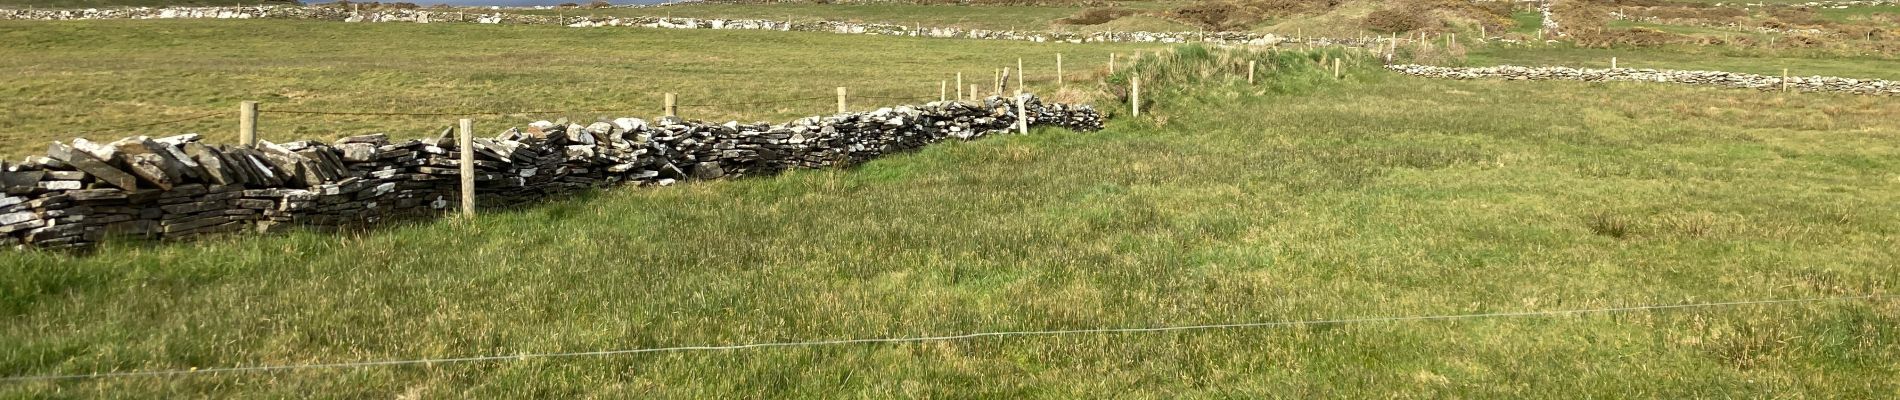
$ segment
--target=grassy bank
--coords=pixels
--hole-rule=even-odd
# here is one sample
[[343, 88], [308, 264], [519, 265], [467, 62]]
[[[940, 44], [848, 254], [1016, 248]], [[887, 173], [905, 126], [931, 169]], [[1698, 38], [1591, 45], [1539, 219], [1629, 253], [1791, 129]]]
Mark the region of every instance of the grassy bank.
[[[150, 247], [116, 246], [89, 257], [31, 253], [0, 253], [1, 369], [7, 375], [579, 351], [665, 346], [1021, 330], [1498, 312], [1890, 292], [1900, 256], [1900, 175], [1900, 105], [1878, 97], [1779, 94], [1662, 85], [1426, 80], [1355, 70], [1339, 84], [1314, 71], [1307, 56], [1280, 53], [1262, 85], [1250, 87], [1219, 71], [1234, 60], [1183, 50], [1174, 65], [1145, 67], [1158, 88], [1150, 119], [1121, 119], [1094, 134], [1054, 131], [933, 147], [855, 168], [657, 189], [618, 190], [471, 220], [410, 224], [360, 236], [305, 234]], [[325, 397], [1224, 397], [1879, 397], [1899, 391], [1900, 305], [1888, 300], [1548, 318], [1368, 324], [594, 357], [171, 378], [0, 384], [3, 397], [318, 396]]]

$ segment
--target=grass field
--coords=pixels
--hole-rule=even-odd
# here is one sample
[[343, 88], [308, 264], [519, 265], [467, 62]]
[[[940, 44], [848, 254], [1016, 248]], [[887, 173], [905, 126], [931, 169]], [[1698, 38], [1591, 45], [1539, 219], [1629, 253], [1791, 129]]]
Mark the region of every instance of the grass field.
[[[1031, 86], [1053, 86], [1055, 53], [1065, 53], [1066, 69], [1077, 79], [1106, 65], [1110, 53], [1160, 49], [1153, 45], [1079, 45], [916, 38], [876, 38], [837, 34], [617, 28], [609, 29], [458, 24], [349, 24], [302, 21], [172, 21], [0, 22], [0, 80], [0, 153], [16, 156], [45, 150], [45, 142], [80, 135], [106, 140], [131, 135], [200, 131], [216, 142], [235, 142], [236, 105], [243, 100], [262, 101], [262, 108], [333, 111], [457, 111], [626, 110], [613, 112], [486, 116], [477, 119], [483, 130], [522, 126], [536, 119], [566, 117], [587, 122], [603, 116], [660, 116], [664, 91], [678, 93], [684, 117], [718, 121], [733, 119], [779, 121], [835, 112], [835, 86], [845, 86], [860, 99], [849, 102], [859, 108], [918, 103], [870, 96], [936, 100], [942, 82], [962, 71], [967, 82], [988, 89], [996, 67], [1014, 67], [1020, 57], [1032, 71]], [[260, 119], [260, 134], [265, 140], [322, 139], [382, 131], [401, 137], [435, 135], [456, 117], [315, 116], [265, 113]], [[221, 112], [229, 115], [138, 131], [117, 131], [113, 128]], [[815, 97], [804, 102], [764, 105], [726, 104]]]
[[[542, 15], [653, 16], [670, 17], [745, 19], [766, 19], [784, 21], [810, 21], [817, 20], [906, 25], [922, 25], [926, 27], [959, 27], [972, 29], [1045, 31], [1054, 30], [1081, 30], [1090, 31], [1108, 28], [1131, 30], [1191, 31], [1193, 27], [1177, 23], [1161, 23], [1150, 21], [1134, 26], [1125, 23], [1106, 27], [1059, 24], [1057, 20], [1074, 15], [1089, 8], [1080, 6], [985, 6], [921, 5], [894, 3], [872, 4], [841, 4], [785, 3], [781, 4], [684, 4], [661, 7], [559, 10], [521, 10], [516, 13]], [[1118, 1], [1118, 7], [1154, 13], [1191, 2], [1179, 0]], [[1142, 17], [1130, 17], [1134, 20], [1153, 19]]]
[[1049, 30], [1068, 26], [1054, 23], [1058, 19], [1080, 12], [1085, 7], [1001, 6], [936, 6], [897, 4], [687, 4], [648, 8], [617, 8], [593, 10], [522, 10], [517, 13], [545, 15], [654, 16], [702, 18], [767, 19], [783, 21], [801, 21], [820, 20], [907, 25], [924, 24], [937, 27], [950, 26], [980, 29], [1005, 30]]
[[[1140, 120], [1120, 118], [1099, 134], [1054, 131], [933, 147], [854, 168], [656, 189], [621, 189], [468, 220], [414, 223], [362, 235], [301, 234], [158, 246], [112, 245], [94, 256], [0, 253], [0, 375], [331, 362], [976, 332], [1524, 311], [1885, 293], [1900, 273], [1900, 120], [1900, 104], [1876, 96], [1792, 95], [1666, 85], [1424, 80], [1359, 68], [1336, 84], [1291, 52], [1275, 56], [1260, 86], [1245, 86], [1193, 48], [1174, 61], [1143, 66], [1156, 105]], [[1900, 392], [1900, 304], [1883, 300], [1521, 319], [1386, 323], [637, 355], [96, 381], [0, 383], [0, 397], [917, 397], [1886, 397]], [[707, 87], [748, 84], [721, 73], [753, 60], [732, 56], [691, 59], [677, 78]], [[650, 34], [655, 48], [750, 47], [764, 37]], [[793, 37], [815, 55], [905, 44], [905, 39]], [[811, 82], [864, 70], [843, 62], [805, 64]], [[397, 63], [342, 45], [331, 58]], [[147, 90], [161, 92], [189, 84], [155, 80]], [[574, 82], [550, 81], [544, 93], [572, 90]]]

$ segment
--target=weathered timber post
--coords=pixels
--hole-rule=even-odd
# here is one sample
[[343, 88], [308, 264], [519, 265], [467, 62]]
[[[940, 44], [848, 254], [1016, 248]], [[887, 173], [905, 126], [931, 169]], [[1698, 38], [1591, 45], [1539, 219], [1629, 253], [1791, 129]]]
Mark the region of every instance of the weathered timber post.
[[1138, 76], [1131, 76], [1131, 109], [1133, 117], [1139, 117], [1140, 115], [1141, 104], [1140, 99], [1140, 82]]
[[664, 115], [670, 117], [677, 117], [677, 112], [676, 93], [664, 93]]
[[847, 100], [846, 102], [847, 90], [845, 87], [836, 87], [838, 113], [846, 113], [847, 112]]
[[1247, 81], [1250, 85], [1255, 83], [1256, 60], [1249, 60], [1247, 70]]
[[239, 119], [239, 144], [246, 147], [254, 146], [257, 142], [256, 129], [256, 121], [258, 114], [258, 102], [254, 101], [242, 101], [240, 104]]
[[473, 119], [459, 119], [458, 145], [459, 157], [459, 171], [461, 194], [461, 211], [464, 216], [472, 218], [475, 214], [475, 198], [476, 194], [475, 185], [475, 171], [473, 135]]
[[957, 72], [955, 82], [956, 82], [957, 98], [961, 101], [965, 99], [964, 85], [963, 80], [963, 75], [961, 72]]
[[994, 73], [993, 84], [993, 94], [1000, 97], [1002, 95], [1003, 85], [1004, 68], [997, 68]]
[[1056, 79], [1058, 83], [1058, 88], [1062, 89], [1066, 88], [1066, 82], [1064, 79], [1063, 62], [1061, 53], [1056, 53]]
[[948, 81], [940, 81], [940, 95], [939, 102], [948, 100]]
[[1019, 134], [1027, 134], [1028, 123], [1026, 109], [1026, 102], [1023, 96], [1019, 92], [1015, 98], [1018, 111], [1018, 127]]
[[1108, 74], [1113, 75], [1115, 71], [1116, 61], [1118, 53], [1111, 53], [1108, 65]]

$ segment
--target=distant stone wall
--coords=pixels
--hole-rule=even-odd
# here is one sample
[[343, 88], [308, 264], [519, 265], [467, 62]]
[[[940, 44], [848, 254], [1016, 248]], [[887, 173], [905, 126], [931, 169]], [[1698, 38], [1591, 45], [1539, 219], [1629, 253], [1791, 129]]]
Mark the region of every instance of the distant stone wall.
[[[1512, 80], [1564, 80], [1598, 82], [1603, 81], [1659, 82], [1768, 90], [1781, 90], [1784, 82], [1783, 77], [1732, 72], [1617, 68], [1613, 69], [1591, 69], [1587, 68], [1503, 66], [1463, 68], [1405, 64], [1385, 67], [1403, 74], [1436, 78], [1459, 79], [1494, 78]], [[1791, 90], [1810, 92], [1835, 92], [1868, 95], [1900, 96], [1900, 82], [1895, 81], [1818, 76], [1791, 76], [1785, 81]]]
[[1354, 38], [1287, 37], [1270, 34], [1246, 32], [1078, 32], [1010, 31], [828, 21], [805, 21], [791, 22], [757, 19], [717, 19], [646, 17], [545, 16], [519, 14], [500, 11], [475, 12], [426, 10], [379, 10], [354, 13], [341, 8], [327, 7], [261, 6], [257, 7], [181, 7], [67, 10], [0, 10], [0, 20], [187, 19], [301, 19], [361, 22], [460, 23], [559, 25], [573, 27], [634, 27], [684, 29], [734, 29], [813, 32], [898, 36], [1077, 43], [1133, 42], [1138, 43], [1202, 43], [1263, 46], [1286, 44], [1336, 45], [1374, 48], [1388, 39], [1376, 37]]
[[1842, 8], [1860, 6], [1885, 6], [1900, 5], [1900, 1], [1890, 0], [1849, 0], [1847, 1], [1816, 1], [1801, 3], [1773, 3], [1751, 2], [1716, 3], [1712, 5], [1719, 7], [1745, 6], [1750, 7], [1809, 7]]
[[[856, 164], [886, 154], [951, 139], [966, 140], [1011, 132], [1019, 117], [1014, 99], [993, 97], [982, 102], [941, 102], [801, 119], [780, 125], [697, 122], [668, 117], [652, 123], [631, 117], [584, 124], [542, 121], [489, 138], [476, 138], [472, 149], [460, 149], [451, 133], [428, 139], [395, 142], [380, 134], [346, 138], [330, 143], [303, 141], [245, 146], [204, 144], [195, 134], [158, 138], [140, 136], [103, 144], [82, 139], [50, 145], [47, 155], [0, 168], [0, 244], [22, 248], [88, 248], [109, 237], [179, 240], [243, 232], [272, 232], [296, 225], [321, 229], [366, 226], [396, 218], [440, 216], [460, 202], [460, 152], [475, 151], [478, 205], [503, 206], [541, 201], [562, 193], [615, 185], [666, 185], [681, 180], [767, 175], [794, 168], [818, 168]], [[1050, 104], [1025, 96], [1027, 124], [1093, 131], [1102, 128], [1102, 115], [1088, 106]]]

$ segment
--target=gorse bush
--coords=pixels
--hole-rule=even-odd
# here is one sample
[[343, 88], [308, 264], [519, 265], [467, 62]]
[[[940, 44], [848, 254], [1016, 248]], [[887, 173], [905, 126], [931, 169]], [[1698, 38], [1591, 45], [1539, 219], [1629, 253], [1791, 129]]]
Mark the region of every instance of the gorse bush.
[[1376, 10], [1366, 16], [1362, 23], [1365, 28], [1373, 31], [1386, 33], [1407, 32], [1422, 29], [1433, 21], [1424, 13], [1403, 9], [1388, 8]]

